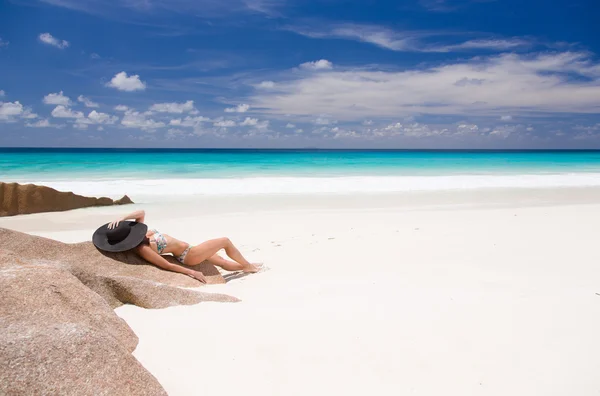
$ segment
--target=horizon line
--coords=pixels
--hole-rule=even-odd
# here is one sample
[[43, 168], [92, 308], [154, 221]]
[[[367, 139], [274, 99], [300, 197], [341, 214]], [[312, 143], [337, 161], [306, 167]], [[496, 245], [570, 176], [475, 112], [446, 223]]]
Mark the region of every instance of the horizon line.
[[203, 147], [204, 148], [164, 147], [160, 148], [148, 147], [24, 147], [13, 147], [10, 146], [6, 147], [0, 147], [0, 151], [17, 150], [15, 151], [28, 150], [80, 150], [84, 151], [88, 150], [139, 151], [436, 151], [445, 152], [468, 151], [486, 151], [505, 152], [509, 151], [522, 152], [549, 151], [556, 151], [572, 152], [579, 151], [584, 152], [600, 152], [600, 148], [515, 148], [459, 148], [455, 149], [439, 148], [335, 148], [301, 147], [267, 148]]

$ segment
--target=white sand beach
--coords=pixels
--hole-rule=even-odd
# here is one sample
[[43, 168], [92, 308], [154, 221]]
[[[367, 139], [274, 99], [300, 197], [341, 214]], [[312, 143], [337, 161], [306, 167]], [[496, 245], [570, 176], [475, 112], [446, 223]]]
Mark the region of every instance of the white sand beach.
[[116, 310], [140, 338], [134, 356], [156, 377], [170, 395], [376, 395], [596, 395], [600, 393], [600, 254], [600, 188], [566, 188], [560, 189], [435, 192], [372, 195], [268, 196], [222, 198], [190, 197], [184, 202], [90, 209], [2, 218], [0, 226], [70, 242], [89, 240], [95, 227], [118, 215], [141, 207], [147, 211], [147, 224], [193, 244], [219, 236], [228, 236], [251, 261], [263, 261], [269, 269], [257, 274], [231, 278], [227, 284], [202, 287], [204, 291], [227, 293], [243, 300], [238, 303], [205, 303], [154, 310], [125, 305]]

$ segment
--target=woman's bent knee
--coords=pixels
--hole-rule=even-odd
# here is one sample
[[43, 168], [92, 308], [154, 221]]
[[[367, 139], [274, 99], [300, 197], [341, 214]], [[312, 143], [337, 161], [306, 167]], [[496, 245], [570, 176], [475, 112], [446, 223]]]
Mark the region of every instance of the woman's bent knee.
[[223, 238], [218, 238], [219, 242], [224, 246], [228, 246], [231, 245], [231, 240], [227, 237], [221, 237]]

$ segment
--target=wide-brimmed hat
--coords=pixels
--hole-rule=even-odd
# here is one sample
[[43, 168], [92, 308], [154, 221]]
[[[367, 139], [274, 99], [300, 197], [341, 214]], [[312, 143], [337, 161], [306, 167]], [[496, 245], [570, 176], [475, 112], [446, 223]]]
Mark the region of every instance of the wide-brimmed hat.
[[108, 223], [98, 228], [94, 233], [92, 239], [95, 246], [99, 249], [110, 252], [121, 252], [129, 250], [139, 245], [145, 238], [147, 231], [147, 224], [131, 221], [121, 221], [118, 226], [112, 229], [108, 228]]

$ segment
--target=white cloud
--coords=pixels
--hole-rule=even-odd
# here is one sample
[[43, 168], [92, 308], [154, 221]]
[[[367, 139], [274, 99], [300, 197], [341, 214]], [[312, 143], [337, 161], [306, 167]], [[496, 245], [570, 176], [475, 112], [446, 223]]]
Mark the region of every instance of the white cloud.
[[512, 120], [512, 116], [510, 115], [505, 115], [500, 117], [500, 120], [505, 121], [510, 121]]
[[[43, 0], [44, 3], [110, 19], [121, 19], [117, 16], [122, 14], [133, 15], [140, 14], [147, 17], [151, 13], [161, 13], [168, 12], [183, 15], [201, 15], [207, 18], [229, 17], [233, 15], [254, 14], [260, 13], [270, 17], [277, 17], [281, 16], [278, 10], [285, 2], [281, 0], [231, 0], [226, 2], [214, 1], [180, 0], [176, 1], [168, 0], [138, 0], [116, 1], [81, 0]], [[190, 30], [184, 26], [162, 26], [167, 34], [181, 35], [183, 33], [188, 33]]]
[[0, 121], [9, 122], [13, 122], [17, 121], [17, 118], [26, 119], [33, 119], [38, 117], [37, 114], [33, 113], [29, 108], [25, 108], [19, 101], [11, 102], [0, 102]]
[[289, 122], [286, 126], [286, 128], [292, 129], [296, 127], [294, 124], [290, 123]]
[[63, 95], [63, 91], [58, 92], [60, 93], [51, 93], [47, 95], [43, 98], [43, 103], [51, 105], [59, 105], [68, 106], [72, 103], [69, 97]]
[[372, 25], [364, 25], [347, 23], [347, 24], [330, 25], [327, 29], [317, 28], [308, 28], [290, 27], [289, 30], [302, 35], [313, 38], [329, 38], [355, 40], [376, 45], [380, 47], [396, 51], [404, 51], [415, 46], [413, 42], [419, 34], [415, 32], [398, 32], [384, 27]]
[[[597, 113], [600, 100], [600, 65], [583, 53], [561, 52], [525, 55], [511, 54], [474, 58], [470, 60], [419, 69], [406, 69], [393, 71], [356, 68], [320, 73], [312, 73], [300, 76], [291, 72], [278, 82], [278, 92], [255, 91], [249, 102], [252, 107], [263, 109], [266, 113], [283, 115], [310, 116], [314, 114], [323, 114], [343, 120], [360, 120], [382, 117], [410, 116], [414, 114], [493, 115], [500, 117], [502, 113], [541, 112]], [[460, 85], [455, 84], [464, 79], [481, 83]]]
[[109, 115], [109, 114], [98, 112], [94, 110], [88, 114], [87, 119], [88, 120], [95, 124], [114, 124], [118, 119], [118, 117]]
[[56, 118], [73, 118], [75, 119], [84, 117], [84, 114], [82, 112], [74, 111], [69, 108], [62, 105], [58, 105], [51, 113], [52, 116]]
[[331, 62], [327, 60], [323, 59], [320, 60], [311, 62], [302, 63], [299, 68], [310, 70], [325, 70], [332, 69], [333, 66]]
[[13, 102], [0, 102], [0, 120], [5, 121], [13, 121], [14, 117], [20, 116], [24, 111], [24, 106], [18, 101]]
[[504, 125], [506, 126], [501, 126], [495, 127], [493, 131], [490, 132], [490, 136], [505, 139], [512, 135], [512, 134], [516, 132], [516, 126], [508, 126]]
[[327, 133], [335, 133], [334, 138], [358, 138], [371, 140], [375, 139], [400, 137], [413, 139], [432, 138], [456, 138], [466, 140], [481, 139], [505, 139], [525, 132], [524, 126], [520, 125], [506, 125], [496, 126], [492, 128], [479, 126], [475, 124], [464, 122], [451, 125], [442, 125], [424, 124], [415, 122], [405, 123], [397, 122], [374, 128], [366, 128], [359, 132], [355, 131], [347, 131], [340, 127], [329, 128], [323, 127], [316, 131], [326, 132], [325, 136], [329, 136]]
[[113, 108], [117, 111], [124, 112], [125, 112], [129, 110], [129, 107], [124, 105], [118, 105]]
[[6, 95], [4, 90], [0, 90], [0, 97], [4, 97]]
[[337, 120], [331, 120], [327, 118], [319, 117], [313, 121], [317, 125], [325, 125], [336, 124], [337, 122]]
[[404, 124], [398, 123], [394, 123], [381, 128], [368, 129], [362, 136], [357, 135], [353, 130], [351, 136], [337, 136], [340, 137], [351, 137], [355, 138], [360, 137], [372, 137], [376, 138], [387, 137], [400, 136], [416, 138], [447, 136], [454, 134], [460, 135], [464, 135], [465, 133], [474, 131], [470, 125], [462, 124], [457, 127], [455, 132], [450, 131], [448, 128], [441, 128], [419, 123]]
[[226, 108], [224, 111], [229, 113], [234, 112], [242, 113], [247, 112], [250, 108], [251, 107], [247, 104], [241, 104], [237, 106], [232, 108]]
[[484, 79], [468, 78], [464, 77], [454, 83], [455, 86], [462, 86], [460, 87], [471, 85], [482, 85], [485, 81]]
[[512, 38], [510, 39], [479, 39], [464, 41], [466, 42], [451, 45], [441, 46], [437, 46], [429, 48], [428, 52], [447, 52], [467, 50], [481, 50], [502, 51], [527, 47], [531, 45], [530, 41], [518, 38]]
[[125, 114], [121, 121], [121, 125], [128, 128], [138, 128], [144, 130], [149, 130], [151, 131], [165, 126], [164, 122], [160, 122], [150, 119], [146, 118], [146, 115], [138, 112], [129, 110]]
[[88, 98], [83, 96], [84, 95], [80, 95], [78, 98], [78, 101], [83, 103], [86, 107], [91, 108], [95, 108], [99, 107], [99, 105]]
[[232, 127], [236, 125], [236, 124], [234, 121], [230, 120], [221, 120], [223, 121], [218, 121], [213, 123], [214, 126], [219, 127], [225, 127], [223, 128]]
[[57, 48], [62, 49], [69, 47], [69, 42], [65, 40], [61, 40], [54, 37], [49, 33], [43, 33], [39, 35], [39, 40], [46, 44], [53, 46]]
[[479, 132], [479, 126], [475, 124], [466, 124], [462, 123], [464, 124], [459, 124], [456, 129], [456, 134], [461, 135], [466, 135], [475, 134]]
[[26, 127], [41, 128], [52, 127], [56, 127], [56, 125], [52, 125], [49, 121], [48, 119], [43, 119], [33, 123], [26, 123], [25, 125]]
[[84, 123], [77, 122], [77, 123], [72, 124], [73, 128], [81, 130], [87, 130], [88, 128], [88, 124]]
[[28, 119], [34, 119], [38, 117], [38, 115], [37, 114], [32, 112], [31, 110], [26, 108], [21, 115], [21, 118]]
[[364, 136], [353, 130], [348, 131], [346, 130], [338, 130], [333, 137], [335, 139], [352, 139], [364, 137]]
[[403, 125], [402, 124], [398, 122], [398, 123], [387, 125], [389, 126], [384, 127], [384, 130], [398, 130], [402, 129]]
[[100, 55], [99, 55], [96, 53], [91, 53], [90, 56], [91, 59], [96, 59], [94, 60], [101, 59]]
[[265, 120], [258, 122], [256, 126], [255, 125], [255, 129], [263, 130], [267, 130], [270, 124], [270, 121], [266, 120]]
[[255, 118], [246, 117], [244, 121], [238, 125], [243, 126], [255, 126], [258, 124], [258, 120], [259, 119]]
[[201, 116], [191, 117], [192, 116], [188, 116], [183, 119], [171, 119], [169, 125], [175, 126], [186, 127], [200, 127], [201, 123], [210, 121], [210, 119], [206, 117]]
[[190, 133], [186, 131], [181, 129], [172, 128], [167, 130], [167, 138], [170, 139], [176, 138], [181, 136], [185, 136], [189, 134]]
[[262, 81], [261, 83], [257, 85], [258, 88], [267, 89], [271, 89], [275, 87], [275, 82], [271, 81]]
[[260, 130], [264, 130], [268, 128], [270, 124], [268, 120], [260, 121], [256, 118], [254, 118], [246, 117], [244, 121], [238, 124], [241, 126], [249, 126], [254, 128], [255, 129]]
[[146, 83], [140, 80], [139, 75], [134, 75], [128, 76], [126, 72], [123, 71], [116, 74], [109, 83], [106, 84], [107, 87], [111, 87], [121, 91], [131, 92], [146, 89]]
[[303, 36], [320, 39], [338, 39], [353, 40], [370, 44], [393, 51], [414, 52], [450, 52], [474, 50], [482, 50], [501, 51], [527, 47], [533, 44], [524, 38], [497, 38], [475, 39], [457, 43], [447, 44], [428, 43], [427, 40], [434, 39], [438, 42], [442, 40], [448, 40], [448, 36], [445, 32], [425, 31], [398, 31], [382, 26], [344, 23], [342, 24], [331, 24], [325, 28], [321, 27], [288, 27], [287, 29]]
[[190, 112], [194, 110], [194, 103], [193, 99], [183, 103], [160, 103], [152, 105], [150, 108], [151, 111], [171, 113], [176, 113], [180, 114], [186, 112]]
[[4, 40], [0, 37], [0, 48], [5, 47], [7, 47], [9, 44], [9, 42]]

